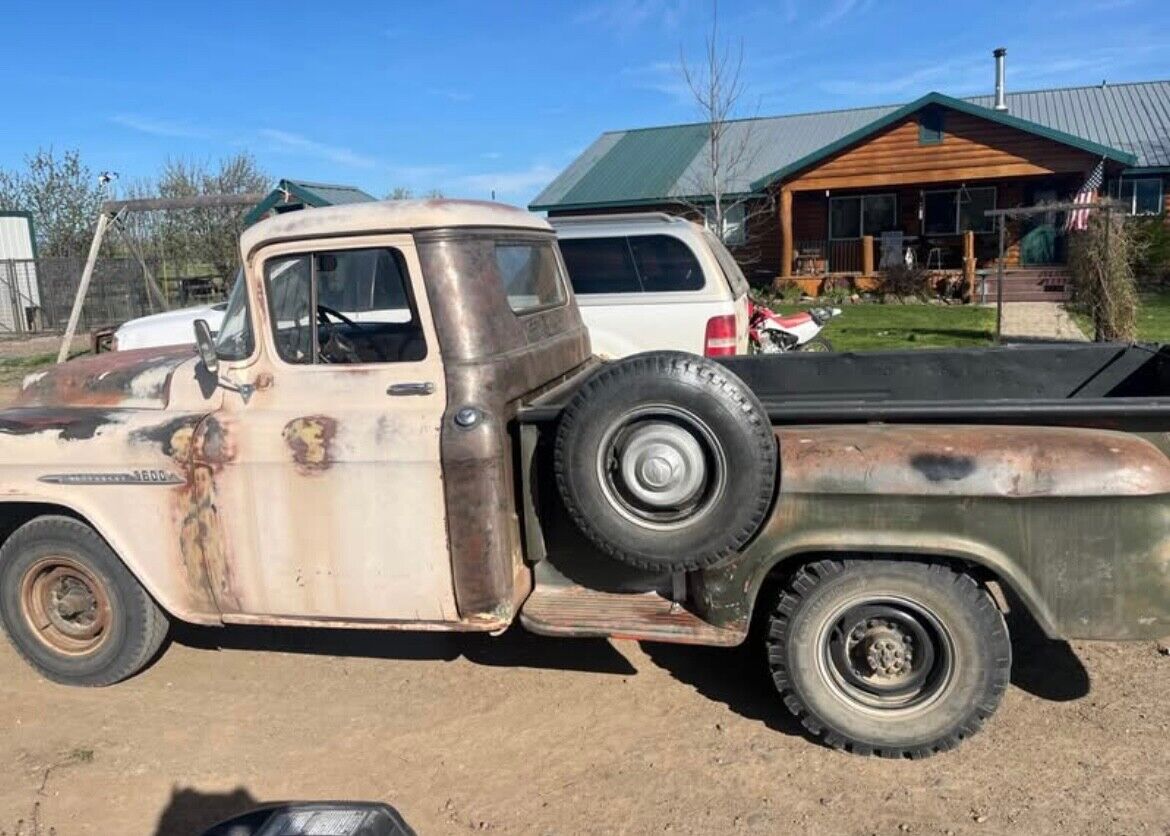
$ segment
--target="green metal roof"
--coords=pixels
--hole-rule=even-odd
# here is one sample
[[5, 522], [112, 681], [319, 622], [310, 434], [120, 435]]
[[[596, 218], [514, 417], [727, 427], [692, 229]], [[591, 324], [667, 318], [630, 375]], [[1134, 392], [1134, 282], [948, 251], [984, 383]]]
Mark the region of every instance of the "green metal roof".
[[690, 125], [671, 130], [632, 132], [621, 137], [591, 169], [588, 178], [584, 178], [566, 192], [561, 202], [572, 204], [589, 204], [604, 200], [618, 189], [631, 200], [656, 198], [678, 183], [681, 176], [706, 142], [707, 130], [706, 125]]
[[247, 213], [244, 220], [246, 225], [250, 225], [258, 221], [269, 211], [278, 206], [287, 204], [291, 206], [299, 204], [297, 208], [316, 207], [375, 201], [375, 197], [355, 187], [341, 184], [330, 184], [282, 179], [268, 195]]
[[[728, 180], [728, 193], [743, 194], [754, 192], [757, 182], [791, 169], [802, 160], [810, 161], [851, 134], [860, 139], [890, 114], [913, 109], [932, 99], [984, 118], [994, 119], [1118, 161], [1132, 169], [1147, 170], [1170, 166], [1170, 80], [1018, 92], [1007, 94], [1008, 115], [993, 110], [992, 96], [955, 99], [934, 93], [909, 105], [891, 105], [740, 120], [727, 123], [727, 142], [734, 146], [749, 145], [748, 162]], [[666, 183], [665, 165], [654, 178], [658, 186], [652, 189], [634, 160], [624, 163], [625, 151], [610, 160], [610, 153], [631, 136], [638, 147], [681, 153], [686, 139], [705, 126], [697, 124], [608, 132], [596, 140], [531, 202], [530, 209], [539, 210], [646, 205], [674, 201], [694, 193], [694, 184], [702, 182], [706, 164], [705, 139], [696, 146], [692, 158], [673, 183]]]

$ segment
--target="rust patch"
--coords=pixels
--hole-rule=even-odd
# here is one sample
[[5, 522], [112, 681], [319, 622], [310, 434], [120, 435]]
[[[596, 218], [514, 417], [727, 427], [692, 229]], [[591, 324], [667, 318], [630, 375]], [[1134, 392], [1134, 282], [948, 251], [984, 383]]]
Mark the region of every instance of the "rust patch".
[[68, 405], [106, 407], [119, 405], [126, 401], [156, 401], [164, 405], [171, 375], [179, 365], [193, 356], [194, 351], [189, 345], [103, 353], [92, 357], [76, 359], [26, 377], [16, 403], [25, 406], [45, 406]]
[[167, 443], [172, 455], [191, 462], [189, 483], [176, 491], [176, 514], [179, 524], [179, 542], [182, 562], [192, 587], [211, 596], [211, 601], [222, 610], [239, 609], [239, 599], [234, 587], [234, 574], [224, 527], [218, 507], [216, 480], [224, 466], [235, 459], [236, 449], [229, 427], [214, 415], [197, 425], [176, 424]]
[[239, 609], [239, 602], [233, 590], [231, 569], [216, 501], [215, 478], [212, 468], [206, 465], [195, 465], [192, 469], [192, 477], [188, 485], [179, 490], [179, 508], [181, 515], [179, 538], [183, 565], [193, 589], [210, 593], [212, 602], [222, 610]]
[[332, 446], [336, 433], [336, 420], [324, 415], [298, 417], [284, 426], [283, 435], [285, 442], [292, 452], [293, 458], [299, 472], [309, 475], [327, 470], [332, 465]]
[[785, 494], [928, 495], [1023, 497], [1056, 496], [1143, 496], [1170, 492], [1170, 459], [1142, 436], [1097, 429], [1050, 427], [895, 425], [868, 426], [846, 425], [779, 429], [775, 432], [780, 444], [782, 471], [780, 491]]
[[0, 434], [15, 435], [27, 435], [45, 432], [56, 432], [60, 439], [70, 441], [92, 439], [101, 428], [115, 422], [113, 412], [108, 410], [76, 408], [18, 408], [0, 411]]

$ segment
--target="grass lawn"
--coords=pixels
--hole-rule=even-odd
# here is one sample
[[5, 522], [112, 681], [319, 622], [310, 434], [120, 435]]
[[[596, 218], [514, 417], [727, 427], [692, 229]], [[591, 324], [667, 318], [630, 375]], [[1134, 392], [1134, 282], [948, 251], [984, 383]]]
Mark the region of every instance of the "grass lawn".
[[[824, 333], [837, 351], [856, 351], [916, 348], [979, 346], [990, 345], [993, 341], [995, 325], [995, 310], [970, 305], [868, 304], [841, 305], [843, 314], [830, 322]], [[779, 305], [778, 310], [788, 313], [798, 310], [803, 306]], [[1166, 321], [1170, 328], [1170, 315]]]
[[13, 357], [0, 357], [0, 388], [18, 387], [25, 376], [44, 367], [56, 362], [56, 353]]
[[[1151, 293], [1143, 293], [1140, 297], [1140, 304], [1137, 317], [1137, 340], [1143, 342], [1170, 342], [1170, 291], [1164, 290]], [[1074, 308], [1070, 308], [1070, 313], [1082, 331], [1092, 340], [1094, 333], [1094, 326], [1090, 317]]]

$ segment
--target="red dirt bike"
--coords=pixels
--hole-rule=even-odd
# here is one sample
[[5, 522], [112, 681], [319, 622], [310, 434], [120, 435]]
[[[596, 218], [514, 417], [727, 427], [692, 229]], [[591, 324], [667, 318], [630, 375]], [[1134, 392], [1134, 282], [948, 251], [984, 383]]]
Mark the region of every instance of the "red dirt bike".
[[801, 351], [832, 352], [833, 348], [830, 342], [820, 335], [828, 321], [842, 313], [840, 308], [819, 307], [788, 315], [780, 315], [766, 307], [749, 301], [749, 340], [751, 352], [768, 354]]

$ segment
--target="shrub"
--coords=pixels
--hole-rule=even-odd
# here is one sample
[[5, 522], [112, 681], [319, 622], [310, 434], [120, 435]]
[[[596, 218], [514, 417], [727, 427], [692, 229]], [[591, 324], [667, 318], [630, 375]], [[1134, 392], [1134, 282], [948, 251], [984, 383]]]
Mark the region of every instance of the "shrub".
[[926, 298], [929, 290], [928, 273], [920, 267], [898, 264], [886, 269], [883, 275], [881, 289], [881, 293], [902, 298], [910, 297], [920, 299]]
[[1131, 341], [1135, 339], [1138, 298], [1134, 268], [1143, 256], [1144, 247], [1135, 233], [1135, 227], [1119, 212], [1096, 211], [1091, 213], [1086, 230], [1069, 233], [1069, 267], [1074, 303], [1093, 319], [1096, 341]]

